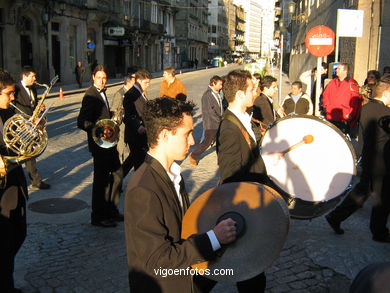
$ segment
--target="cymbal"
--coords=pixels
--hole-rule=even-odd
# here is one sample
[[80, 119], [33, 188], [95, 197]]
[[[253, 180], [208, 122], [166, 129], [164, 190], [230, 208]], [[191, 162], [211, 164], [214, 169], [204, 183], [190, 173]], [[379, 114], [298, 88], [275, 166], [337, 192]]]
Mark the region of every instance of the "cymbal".
[[[250, 279], [263, 272], [279, 255], [285, 243], [288, 233], [290, 220], [288, 208], [282, 197], [273, 189], [265, 185], [249, 182], [238, 182], [225, 184], [209, 189], [201, 195], [191, 204], [184, 217], [182, 224], [182, 238], [186, 239], [192, 235], [206, 232], [212, 229], [221, 217], [235, 217], [235, 222], [239, 221], [238, 230], [242, 230], [242, 235], [233, 243], [223, 247], [219, 252], [224, 252], [214, 260], [192, 265], [200, 272], [208, 268], [210, 275], [204, 274], [207, 278], [220, 282], [236, 282]], [[223, 269], [233, 269], [233, 275], [216, 275], [214, 269], [219, 269], [218, 273]]]

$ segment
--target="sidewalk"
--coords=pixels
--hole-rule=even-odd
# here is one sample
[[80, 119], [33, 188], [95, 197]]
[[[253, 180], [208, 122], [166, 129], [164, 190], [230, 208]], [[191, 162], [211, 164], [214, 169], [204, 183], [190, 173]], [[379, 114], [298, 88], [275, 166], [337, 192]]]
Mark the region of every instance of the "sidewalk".
[[[79, 88], [79, 85], [77, 83], [67, 84], [63, 84], [59, 83], [54, 86], [49, 94], [46, 98], [59, 97], [60, 88], [62, 88], [64, 95], [76, 94], [83, 92], [91, 85], [91, 80], [87, 80], [82, 83], [82, 88]], [[176, 74], [184, 73], [203, 70], [209, 68], [205, 66], [199, 66], [197, 69], [193, 68], [176, 69]], [[107, 87], [111, 87], [119, 85], [123, 83], [123, 77], [121, 78], [112, 78], [108, 79], [107, 83]], [[156, 72], [152, 72], [153, 79], [162, 77], [164, 71], [158, 71]], [[43, 88], [42, 89], [38, 89], [38, 93], [41, 94], [46, 90]]]

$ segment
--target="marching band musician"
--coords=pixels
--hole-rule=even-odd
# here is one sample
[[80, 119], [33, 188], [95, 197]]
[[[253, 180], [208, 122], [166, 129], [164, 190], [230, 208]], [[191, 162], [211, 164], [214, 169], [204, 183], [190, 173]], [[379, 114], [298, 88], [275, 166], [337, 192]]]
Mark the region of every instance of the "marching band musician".
[[[220, 124], [217, 136], [217, 150], [218, 162], [221, 176], [220, 183], [251, 181], [269, 185], [270, 181], [267, 175], [266, 168], [259, 150], [258, 144], [251, 123], [251, 118], [246, 110], [253, 105], [255, 97], [253, 80], [251, 75], [248, 71], [240, 70], [235, 70], [230, 72], [227, 76], [223, 86], [224, 95], [229, 104]], [[266, 285], [266, 278], [264, 272], [248, 280], [237, 282], [238, 292], [264, 292]], [[215, 286], [216, 282], [208, 280], [203, 280], [204, 286], [203, 292], [208, 292]], [[280, 159], [281, 153], [275, 153], [270, 155]]]
[[[20, 82], [16, 84], [15, 95], [15, 104], [17, 108], [17, 113], [21, 109], [22, 114], [26, 114], [32, 116], [34, 111], [38, 104], [38, 98], [36, 89], [34, 85], [36, 81], [36, 73], [33, 68], [29, 66], [25, 66], [22, 70], [22, 78]], [[33, 158], [25, 163], [29, 176], [31, 180], [32, 187], [39, 189], [49, 189], [50, 185], [42, 181], [41, 177], [37, 169], [36, 159]], [[41, 111], [45, 110], [44, 109], [44, 105], [42, 105]]]
[[[122, 111], [123, 109], [123, 105], [124, 95], [134, 86], [135, 82], [135, 75], [134, 73], [130, 73], [124, 77], [124, 83], [122, 87], [116, 92], [112, 100], [111, 112], [112, 112], [114, 116], [118, 111]], [[127, 143], [125, 143], [124, 139], [124, 135], [125, 127], [124, 123], [121, 123], [119, 127], [120, 129], [119, 140], [117, 146], [117, 148], [119, 155], [120, 162], [123, 164], [125, 157], [126, 150], [128, 149]]]
[[[103, 65], [97, 65], [92, 75], [93, 84], [85, 93], [79, 115], [77, 121], [77, 127], [87, 132], [88, 138], [88, 146], [93, 158], [94, 169], [92, 195], [92, 203], [91, 224], [96, 226], [107, 227], [113, 227], [117, 226], [116, 222], [123, 221], [123, 215], [119, 213], [117, 206], [118, 205], [123, 174], [116, 146], [108, 148], [103, 148], [97, 145], [93, 139], [93, 130], [97, 122], [102, 119], [110, 119], [111, 115], [109, 105], [105, 91], [106, 90], [107, 74]], [[104, 128], [104, 135], [108, 138], [113, 135], [109, 129]]]
[[148, 148], [147, 144], [146, 129], [144, 125], [143, 118], [145, 106], [148, 100], [146, 94], [148, 88], [149, 88], [152, 75], [147, 71], [142, 69], [135, 72], [135, 84], [130, 90], [126, 92], [123, 102], [124, 112], [125, 136], [125, 141], [129, 146], [130, 150], [130, 154], [123, 163], [123, 175], [126, 176], [133, 166], [135, 171], [144, 161]]
[[1, 182], [0, 187], [0, 247], [0, 292], [9, 293], [13, 293], [22, 292], [18, 289], [14, 288], [14, 283], [13, 276], [15, 256], [25, 240], [27, 227], [26, 222], [26, 203], [28, 196], [27, 184], [22, 167], [18, 166], [7, 172], [5, 164], [1, 156], [6, 155], [15, 155], [5, 145], [3, 138], [3, 130], [4, 124], [8, 118], [12, 117], [15, 113], [13, 109], [10, 109], [10, 103], [15, 97], [15, 84], [13, 79], [9, 73], [4, 71], [0, 70], [0, 158], [0, 178]]

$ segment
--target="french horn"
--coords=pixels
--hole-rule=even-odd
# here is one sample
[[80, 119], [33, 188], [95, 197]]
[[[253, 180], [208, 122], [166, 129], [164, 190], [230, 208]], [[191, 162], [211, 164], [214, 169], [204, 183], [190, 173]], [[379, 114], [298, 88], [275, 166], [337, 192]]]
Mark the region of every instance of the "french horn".
[[[56, 76], [51, 80], [50, 85], [35, 83], [39, 86], [46, 88], [31, 117], [24, 113], [13, 104], [11, 103], [12, 106], [21, 112], [20, 114], [15, 114], [4, 123], [3, 132], [3, 139], [7, 148], [11, 150], [15, 155], [8, 155], [0, 156], [4, 164], [6, 172], [9, 172], [17, 166], [29, 160], [37, 157], [43, 153], [47, 146], [48, 140], [48, 136], [45, 127], [45, 122], [44, 117], [46, 112], [40, 117], [39, 117], [44, 100], [50, 91], [52, 87], [58, 80], [58, 76]], [[4, 185], [5, 176], [0, 176], [0, 185]]]

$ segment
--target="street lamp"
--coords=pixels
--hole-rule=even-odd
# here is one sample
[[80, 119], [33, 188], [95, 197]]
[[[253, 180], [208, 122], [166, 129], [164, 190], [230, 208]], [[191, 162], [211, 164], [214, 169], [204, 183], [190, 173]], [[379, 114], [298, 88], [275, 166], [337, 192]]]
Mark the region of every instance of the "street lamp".
[[297, 20], [304, 21], [306, 17], [307, 16], [303, 13], [297, 14], [299, 15], [294, 15], [296, 12], [296, 3], [293, 1], [292, 1], [288, 3], [288, 11], [290, 15], [292, 21], [293, 20]]

